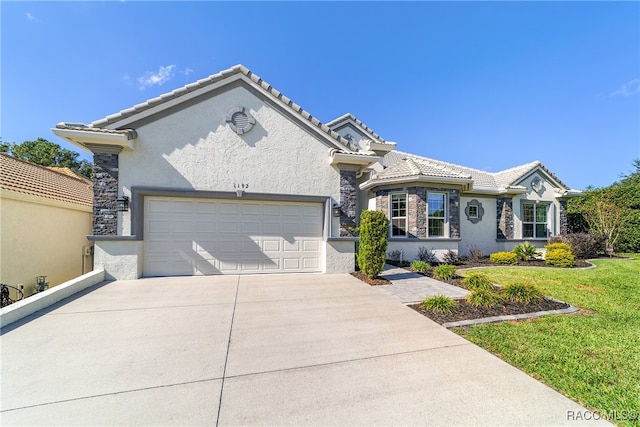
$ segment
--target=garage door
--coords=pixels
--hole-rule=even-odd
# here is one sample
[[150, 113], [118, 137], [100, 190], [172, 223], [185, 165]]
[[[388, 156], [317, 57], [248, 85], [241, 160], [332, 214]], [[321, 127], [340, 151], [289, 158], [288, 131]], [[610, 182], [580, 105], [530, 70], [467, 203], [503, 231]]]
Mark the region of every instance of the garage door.
[[321, 272], [323, 251], [322, 238], [322, 203], [279, 202], [207, 199], [194, 199], [159, 197], [145, 197], [144, 250], [143, 276], [201, 275], [300, 272]]

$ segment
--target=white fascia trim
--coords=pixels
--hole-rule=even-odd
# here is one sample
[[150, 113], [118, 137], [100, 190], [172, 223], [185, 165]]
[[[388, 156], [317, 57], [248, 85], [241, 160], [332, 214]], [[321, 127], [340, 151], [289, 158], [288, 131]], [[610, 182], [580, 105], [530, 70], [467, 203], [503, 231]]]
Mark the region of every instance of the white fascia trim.
[[367, 156], [355, 154], [343, 153], [339, 153], [332, 149], [330, 152], [330, 156], [329, 160], [331, 165], [345, 164], [356, 165], [360, 165], [364, 167], [367, 167], [381, 160], [381, 157], [377, 156]]
[[561, 189], [557, 189], [554, 193], [554, 197], [557, 198], [579, 197], [585, 196], [585, 193], [579, 190], [572, 189], [566, 190]]
[[378, 151], [389, 152], [394, 150], [397, 144], [397, 143], [394, 142], [380, 143], [370, 139], [368, 143], [368, 149], [372, 151]]
[[58, 136], [81, 148], [91, 151], [85, 144], [89, 144], [115, 146], [119, 146], [125, 149], [134, 150], [133, 140], [124, 134], [99, 132], [88, 130], [65, 129], [57, 128], [51, 128], [53, 133]]
[[[132, 123], [136, 122], [154, 115], [160, 112], [178, 105], [211, 91], [215, 90], [232, 82], [237, 80], [241, 80], [244, 74], [234, 74], [217, 82], [207, 85], [195, 90], [176, 97], [175, 91], [166, 94], [169, 100], [164, 102], [159, 101], [158, 105], [151, 107], [123, 118], [104, 127], [106, 129], [117, 129], [126, 127]], [[145, 102], [106, 117], [106, 120], [123, 113], [127, 113], [145, 105]], [[249, 79], [243, 79], [250, 83]]]
[[[176, 106], [207, 93], [213, 91], [237, 81], [242, 81], [257, 90], [277, 105], [279, 105], [294, 117], [298, 118], [300, 123], [302, 123], [323, 139], [329, 142], [330, 145], [346, 151], [353, 151], [341, 144], [321, 129], [320, 126], [324, 126], [318, 120], [318, 127], [307, 119], [312, 116], [309, 113], [303, 114], [288, 105], [289, 101], [302, 110], [303, 109], [287, 97], [282, 95], [283, 100], [279, 98], [270, 91], [264, 88], [243, 73], [239, 72], [216, 82], [176, 97], [175, 91], [167, 94], [171, 99], [122, 119], [109, 124], [105, 129], [116, 129], [125, 128], [129, 125], [138, 121], [152, 116], [160, 112]], [[116, 114], [126, 113], [143, 105], [143, 103], [122, 111]], [[107, 120], [111, 117], [107, 115]], [[299, 119], [301, 115], [303, 119]]]
[[412, 182], [429, 183], [449, 184], [458, 185], [462, 185], [463, 187], [462, 191], [470, 191], [473, 187], [473, 179], [456, 179], [441, 177], [409, 176], [409, 177], [393, 178], [378, 180], [370, 180], [361, 184], [359, 188], [362, 190], [368, 190], [374, 187], [393, 184], [403, 184]]

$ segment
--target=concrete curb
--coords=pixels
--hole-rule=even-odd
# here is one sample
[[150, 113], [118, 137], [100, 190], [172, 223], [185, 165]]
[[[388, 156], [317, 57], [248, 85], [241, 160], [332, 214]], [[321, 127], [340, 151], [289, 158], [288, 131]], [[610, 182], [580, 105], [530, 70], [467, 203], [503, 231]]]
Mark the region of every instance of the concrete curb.
[[29, 297], [1, 309], [0, 310], [0, 328], [4, 328], [10, 324], [52, 305], [68, 297], [89, 287], [105, 281], [105, 271], [102, 269], [95, 270], [63, 283], [45, 291]]
[[514, 315], [497, 316], [453, 322], [448, 322], [441, 325], [448, 329], [456, 327], [466, 326], [476, 324], [494, 323], [499, 322], [517, 320], [535, 318], [553, 314], [571, 314], [579, 311], [579, 309], [570, 305], [568, 308], [555, 310], [550, 310]]

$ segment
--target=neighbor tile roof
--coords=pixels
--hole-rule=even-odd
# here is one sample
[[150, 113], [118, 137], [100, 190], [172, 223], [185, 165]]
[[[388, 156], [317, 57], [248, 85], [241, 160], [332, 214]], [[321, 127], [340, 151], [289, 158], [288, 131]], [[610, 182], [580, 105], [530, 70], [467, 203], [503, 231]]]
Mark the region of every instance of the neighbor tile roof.
[[[356, 155], [348, 147], [349, 141], [343, 138], [337, 133], [314, 117], [257, 75], [241, 64], [232, 67], [195, 82], [156, 97], [93, 122], [87, 127], [80, 130], [98, 130], [95, 128], [104, 128], [114, 124], [122, 120], [192, 92], [214, 84], [236, 74], [242, 74], [275, 97], [281, 102], [293, 110], [302, 118], [340, 144], [345, 151]], [[71, 124], [62, 124], [58, 125], [68, 126]]]
[[93, 200], [93, 193], [90, 181], [76, 177], [54, 170], [15, 158], [4, 153], [0, 153], [0, 189], [38, 196], [49, 199], [61, 201], [84, 206], [92, 206]]

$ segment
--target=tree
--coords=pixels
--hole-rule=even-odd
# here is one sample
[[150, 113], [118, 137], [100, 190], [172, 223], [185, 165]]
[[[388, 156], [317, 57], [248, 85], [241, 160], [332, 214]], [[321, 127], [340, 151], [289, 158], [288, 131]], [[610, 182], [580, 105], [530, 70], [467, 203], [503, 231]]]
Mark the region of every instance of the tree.
[[614, 246], [615, 250], [621, 252], [640, 252], [640, 159], [634, 159], [633, 164], [635, 170], [628, 174], [621, 175], [622, 179], [607, 187], [601, 188], [588, 188], [585, 192], [585, 197], [570, 200], [568, 207], [569, 228], [574, 232], [587, 231], [593, 234], [604, 234], [609, 237], [608, 243]]
[[51, 167], [67, 167], [89, 178], [93, 178], [93, 165], [89, 162], [85, 160], [78, 160], [79, 153], [63, 148], [59, 145], [43, 138], [38, 138], [34, 141], [25, 141], [21, 144], [0, 142], [0, 150], [9, 154], [19, 159], [31, 162], [42, 166]]
[[374, 211], [366, 210], [361, 213], [359, 232], [359, 247], [357, 255], [358, 264], [362, 272], [369, 278], [373, 278], [383, 271], [386, 258], [387, 240], [389, 229], [389, 222], [385, 214], [381, 211]]

